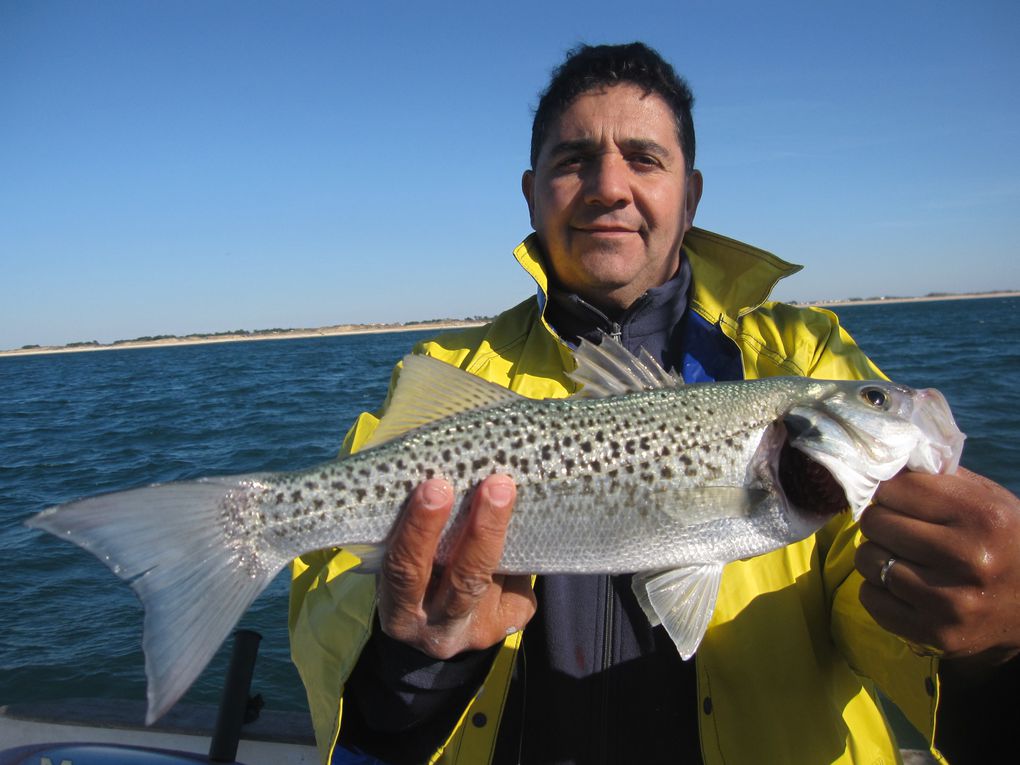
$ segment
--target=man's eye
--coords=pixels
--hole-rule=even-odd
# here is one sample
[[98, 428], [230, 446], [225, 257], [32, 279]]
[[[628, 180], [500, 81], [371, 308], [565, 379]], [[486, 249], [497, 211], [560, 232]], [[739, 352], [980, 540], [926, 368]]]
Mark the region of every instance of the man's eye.
[[631, 162], [641, 166], [652, 167], [656, 166], [659, 164], [657, 159], [649, 155], [636, 155], [631, 158]]

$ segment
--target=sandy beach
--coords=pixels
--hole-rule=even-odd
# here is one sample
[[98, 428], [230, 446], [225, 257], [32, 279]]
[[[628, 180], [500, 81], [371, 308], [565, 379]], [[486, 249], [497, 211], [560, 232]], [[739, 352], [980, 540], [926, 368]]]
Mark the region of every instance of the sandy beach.
[[[92, 343], [74, 344], [62, 346], [37, 346], [8, 350], [0, 350], [0, 356], [18, 356], [97, 351], [235, 342], [305, 338], [344, 335], [431, 330], [440, 331], [482, 325], [483, 321], [454, 320], [401, 324], [345, 324], [318, 328], [222, 334], [200, 334], [152, 339], [125, 340], [107, 344]], [[1011, 297], [1020, 296], [1020, 291], [1002, 291], [1000, 292], [945, 294], [916, 297], [898, 297], [800, 302], [796, 305], [836, 308], [845, 306], [953, 300], [964, 300]]]
[[143, 348], [253, 341], [289, 339], [391, 332], [406, 332], [424, 330], [440, 331], [482, 325], [483, 321], [458, 321], [428, 322], [405, 324], [388, 324], [340, 325], [309, 329], [298, 329], [278, 331], [254, 332], [249, 334], [237, 333], [203, 335], [201, 334], [145, 340], [129, 340], [106, 344], [77, 344], [65, 346], [41, 346], [9, 350], [0, 350], [0, 356], [20, 356]]

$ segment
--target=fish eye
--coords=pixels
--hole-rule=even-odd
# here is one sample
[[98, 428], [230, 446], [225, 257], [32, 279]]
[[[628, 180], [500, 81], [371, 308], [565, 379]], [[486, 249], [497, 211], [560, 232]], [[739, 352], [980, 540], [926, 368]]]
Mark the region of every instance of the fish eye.
[[885, 391], [877, 387], [866, 387], [861, 390], [860, 395], [865, 401], [874, 407], [880, 409], [888, 409], [889, 400]]

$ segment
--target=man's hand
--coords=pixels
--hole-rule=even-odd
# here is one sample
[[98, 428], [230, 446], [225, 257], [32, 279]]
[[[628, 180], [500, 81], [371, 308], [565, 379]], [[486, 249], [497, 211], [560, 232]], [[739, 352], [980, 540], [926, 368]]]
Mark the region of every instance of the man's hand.
[[976, 668], [994, 666], [1020, 653], [1020, 500], [1002, 486], [961, 468], [955, 475], [930, 475], [906, 472], [879, 486], [875, 505], [865, 511], [860, 525], [868, 540], [858, 549], [854, 563], [866, 580], [859, 592], [862, 603], [880, 625], [923, 648], [931, 649]]
[[481, 483], [473, 493], [469, 516], [444, 567], [434, 564], [438, 544], [452, 508], [453, 490], [447, 482], [438, 478], [427, 481], [415, 488], [391, 535], [380, 576], [378, 613], [383, 632], [435, 658], [446, 659], [464, 651], [489, 648], [526, 624], [535, 613], [536, 603], [529, 576], [500, 576], [493, 573], [499, 563], [515, 497], [515, 485], [507, 475], [493, 475]]

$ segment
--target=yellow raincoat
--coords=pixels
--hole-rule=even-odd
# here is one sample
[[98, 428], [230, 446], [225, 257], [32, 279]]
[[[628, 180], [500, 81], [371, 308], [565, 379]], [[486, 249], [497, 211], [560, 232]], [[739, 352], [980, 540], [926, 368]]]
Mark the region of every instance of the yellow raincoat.
[[[877, 626], [859, 603], [860, 576], [852, 567], [859, 531], [845, 513], [808, 539], [762, 556], [726, 566], [714, 615], [697, 655], [701, 747], [705, 764], [821, 763], [899, 763], [899, 750], [876, 698], [876, 685], [899, 706], [916, 728], [932, 742], [937, 695], [936, 660], [915, 656], [902, 641]], [[765, 302], [776, 281], [800, 269], [763, 251], [700, 229], [691, 229], [683, 244], [692, 268], [691, 309], [702, 324], [729, 339], [739, 351], [746, 380], [779, 374], [838, 379], [868, 379], [882, 376], [827, 311]], [[306, 688], [321, 757], [328, 763], [341, 728], [343, 688], [372, 629], [375, 577], [347, 573], [358, 559], [338, 549], [309, 553], [294, 562], [290, 611], [291, 651]], [[415, 349], [532, 398], [565, 397], [576, 389], [564, 372], [573, 368], [572, 354], [541, 317], [548, 280], [534, 235], [515, 249], [515, 257], [537, 282], [541, 293], [506, 311], [486, 326], [443, 334]], [[521, 633], [508, 637], [480, 690], [431, 762], [476, 765], [490, 761]], [[380, 414], [362, 413], [344, 441], [343, 452], [356, 451], [374, 430]]]

